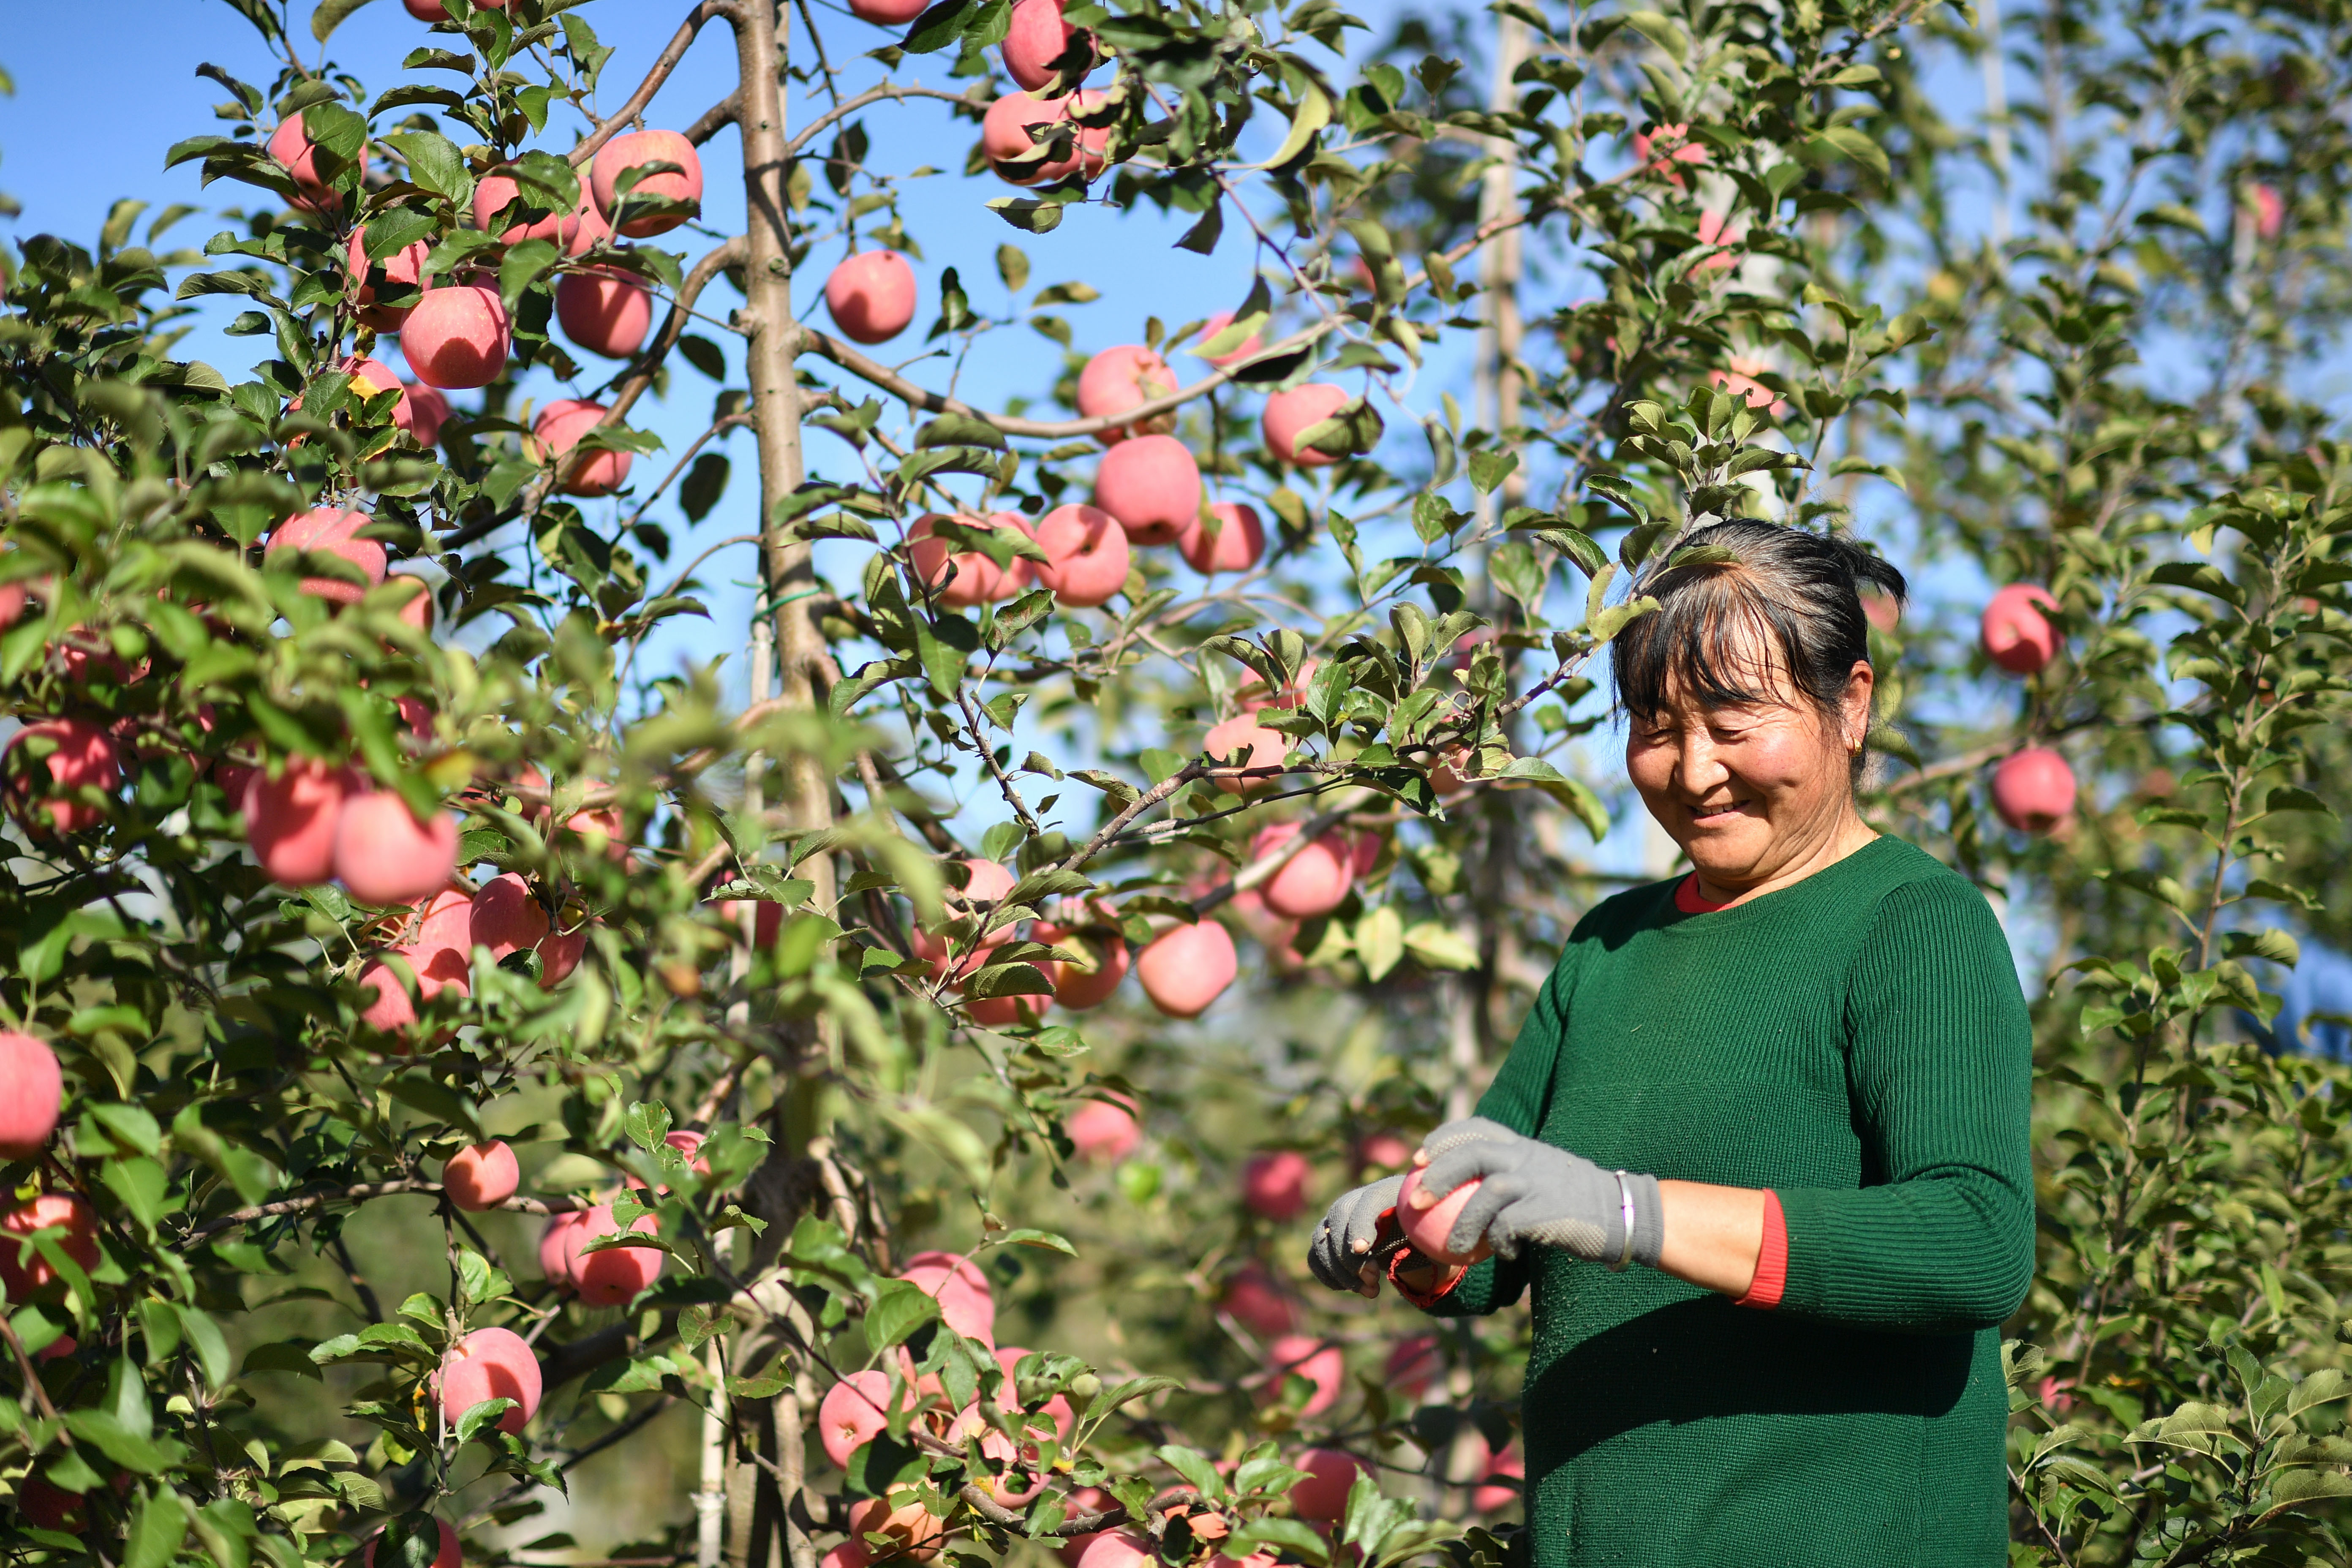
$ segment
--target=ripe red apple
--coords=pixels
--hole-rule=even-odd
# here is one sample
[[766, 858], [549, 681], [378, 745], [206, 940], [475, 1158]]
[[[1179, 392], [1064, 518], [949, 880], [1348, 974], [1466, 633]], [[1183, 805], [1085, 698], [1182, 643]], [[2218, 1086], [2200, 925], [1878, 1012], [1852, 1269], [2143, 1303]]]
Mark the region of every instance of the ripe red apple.
[[[1253, 331], [1241, 344], [1223, 354], [1208, 354], [1196, 348], [1192, 352], [1219, 369], [1241, 362], [1262, 352], [1265, 346], [1262, 334]], [[1213, 341], [1234, 323], [1233, 311], [1221, 311], [1207, 319], [1195, 341], [1203, 345]]]
[[[79, 798], [84, 788], [110, 794], [121, 785], [122, 772], [117, 742], [98, 726], [79, 719], [43, 719], [25, 725], [9, 739], [5, 749], [9, 811], [30, 834], [82, 833], [98, 826], [105, 818], [105, 806]], [[35, 755], [47, 747], [47, 755]]]
[[[346, 509], [314, 509], [289, 519], [274, 529], [263, 552], [266, 564], [284, 552], [299, 551], [334, 555], [360, 569], [370, 587], [383, 583], [389, 560], [383, 543], [355, 536], [373, 521], [368, 514]], [[310, 577], [302, 579], [302, 591], [338, 605], [354, 604], [364, 595], [365, 587], [332, 577]]]
[[[1091, 357], [1079, 374], [1075, 401], [1081, 418], [1114, 416], [1179, 390], [1179, 378], [1158, 353], [1144, 345], [1128, 344], [1107, 349]], [[1163, 432], [1174, 428], [1174, 412], [1166, 411], [1135, 425], [1103, 430], [1096, 438], [1109, 447], [1138, 434]], [[1059, 0], [1019, 0], [1014, 12], [1016, 19], [1024, 7], [1049, 6], [1058, 22]]]
[[[358, 356], [347, 356], [338, 366], [352, 378], [352, 395], [356, 398], [374, 397], [389, 391], [401, 394], [393, 407], [392, 417], [394, 427], [412, 432], [415, 420], [411, 406], [411, 395], [396, 372], [380, 361]], [[299, 407], [301, 400], [298, 397], [289, 408]]]
[[31, 1036], [13, 1031], [0, 1031], [0, 1156], [13, 1161], [37, 1158], [54, 1130], [61, 1110], [63, 1096], [62, 1072], [54, 1052], [46, 1043]]
[[401, 384], [407, 395], [394, 409], [394, 419], [396, 426], [412, 437], [421, 447], [429, 450], [436, 445], [441, 429], [452, 412], [448, 400], [438, 390], [418, 382], [407, 381]]
[[865, 21], [885, 26], [902, 26], [915, 20], [928, 7], [924, 0], [850, 0], [849, 8], [853, 15]]
[[1344, 1356], [1337, 1345], [1327, 1345], [1312, 1335], [1288, 1334], [1277, 1337], [1268, 1345], [1267, 1368], [1276, 1374], [1265, 1386], [1268, 1399], [1278, 1399], [1284, 1381], [1292, 1374], [1306, 1377], [1315, 1387], [1301, 1413], [1307, 1416], [1318, 1415], [1337, 1404], [1345, 1385]]
[[347, 296], [361, 324], [380, 332], [397, 332], [409, 313], [409, 307], [376, 307], [370, 279], [372, 270], [380, 268], [391, 282], [416, 288], [429, 248], [422, 240], [407, 245], [380, 261], [371, 261], [364, 247], [365, 225], [353, 230], [347, 249], [347, 264], [352, 282]]
[[456, 1206], [468, 1212], [482, 1212], [497, 1207], [514, 1195], [520, 1185], [520, 1169], [514, 1152], [502, 1139], [460, 1150], [446, 1162], [441, 1181], [445, 1192]]
[[753, 911], [752, 945], [762, 949], [772, 946], [781, 930], [783, 907], [772, 901], [730, 900], [719, 903], [719, 911], [732, 931], [740, 931], [742, 915], [748, 910]]
[[[1330, 829], [1293, 855], [1259, 889], [1268, 909], [1281, 917], [1302, 920], [1327, 914], [1343, 901], [1353, 884], [1353, 849], [1346, 834]], [[1255, 834], [1250, 849], [1253, 861], [1268, 858], [1298, 835], [1298, 823], [1272, 824]]]
[[[438, 1544], [430, 1568], [461, 1568], [462, 1560], [461, 1544], [457, 1532], [446, 1521], [436, 1518], [434, 1521], [437, 1529]], [[377, 1542], [383, 1532], [380, 1530], [368, 1542], [362, 1555], [362, 1568], [374, 1568]], [[413, 12], [421, 0], [408, 0]], [[424, 0], [437, 6], [439, 0]]]
[[401, 795], [389, 791], [370, 791], [345, 801], [337, 826], [334, 854], [334, 872], [357, 900], [376, 905], [415, 903], [446, 886], [454, 873], [458, 841], [457, 818], [440, 811], [420, 824]]
[[918, 1253], [909, 1258], [899, 1278], [908, 1280], [939, 1301], [944, 1324], [960, 1335], [992, 1345], [995, 1308], [992, 1289], [984, 1274], [971, 1261], [958, 1255], [935, 1250]]
[[1309, 658], [1304, 662], [1290, 681], [1277, 693], [1268, 696], [1264, 679], [1253, 673], [1235, 689], [1235, 702], [1245, 712], [1255, 713], [1265, 708], [1294, 708], [1302, 702], [1319, 666], [1319, 659]]
[[1297, 1217], [1306, 1207], [1311, 1169], [1304, 1154], [1293, 1150], [1272, 1150], [1255, 1153], [1244, 1165], [1240, 1185], [1244, 1205], [1261, 1216], [1281, 1224]]
[[913, 269], [904, 255], [884, 248], [856, 253], [838, 263], [828, 277], [824, 291], [828, 311], [844, 335], [861, 344], [877, 344], [895, 337], [910, 324], [916, 311], [918, 286]]
[[914, 1502], [893, 1507], [887, 1498], [869, 1498], [852, 1506], [847, 1519], [851, 1542], [864, 1546], [863, 1537], [871, 1534], [887, 1535], [895, 1544], [883, 1554], [889, 1560], [925, 1563], [936, 1556], [944, 1539], [944, 1522]]
[[1472, 1491], [1472, 1506], [1482, 1514], [1496, 1512], [1520, 1502], [1523, 1497], [1523, 1485], [1525, 1471], [1524, 1462], [1515, 1442], [1501, 1454], [1490, 1458], [1483, 1468], [1482, 1483]]
[[576, 925], [566, 921], [562, 928], [554, 931], [540, 943], [537, 950], [541, 962], [541, 986], [551, 990], [575, 971], [584, 953], [588, 940], [587, 921], [583, 913]]
[[982, 135], [982, 150], [1001, 178], [1023, 185], [1063, 180], [1081, 169], [1089, 176], [1103, 167], [1108, 138], [1108, 129], [1073, 128], [1074, 139], [1066, 154], [1033, 165], [1011, 166], [1007, 161], [1027, 154], [1039, 144], [1029, 130], [1031, 126], [1052, 125], [1068, 118], [1073, 107], [1089, 109], [1101, 95], [1083, 91], [1069, 98], [1041, 101], [1022, 92], [998, 99], [983, 115]]
[[27, 1474], [18, 1482], [16, 1498], [16, 1510], [24, 1521], [34, 1528], [78, 1534], [88, 1527], [88, 1510], [82, 1495], [63, 1489], [41, 1477]]
[[1297, 438], [1309, 427], [1332, 416], [1351, 399], [1345, 389], [1327, 384], [1308, 384], [1270, 396], [1262, 416], [1262, 433], [1268, 453], [1277, 460], [1303, 467], [1328, 466], [1338, 458], [1313, 448], [1299, 448]]
[[87, 1272], [99, 1266], [98, 1216], [81, 1198], [68, 1194], [46, 1193], [19, 1205], [0, 1219], [0, 1279], [13, 1302], [58, 1280], [58, 1273], [47, 1258], [22, 1239], [40, 1231], [61, 1226], [66, 1233], [55, 1239], [60, 1251]]
[[1057, 603], [1066, 607], [1098, 607], [1123, 589], [1131, 566], [1128, 535], [1116, 518], [1094, 507], [1070, 503], [1044, 514], [1034, 535], [1049, 558], [1048, 563], [1031, 567], [1039, 584], [1055, 593]]
[[1131, 967], [1131, 957], [1125, 940], [1112, 930], [1070, 928], [1040, 920], [1033, 924], [1032, 938], [1037, 942], [1087, 955], [1085, 963], [1054, 959], [1043, 965], [1052, 982], [1055, 1002], [1072, 1010], [1086, 1010], [1108, 1002]]
[[1145, 947], [1135, 960], [1135, 970], [1149, 999], [1165, 1016], [1195, 1018], [1231, 984], [1238, 971], [1237, 954], [1229, 932], [1214, 920], [1204, 919], [1192, 925], [1177, 925]]
[[547, 915], [522, 877], [506, 872], [486, 882], [474, 895], [469, 904], [467, 944], [488, 947], [494, 960], [502, 960], [516, 952], [536, 948], [551, 930]]
[[889, 1404], [889, 1378], [884, 1371], [870, 1369], [851, 1373], [829, 1390], [821, 1403], [818, 1416], [819, 1436], [824, 1451], [835, 1465], [845, 1469], [854, 1452], [887, 1429]]
[[[564, 460], [587, 433], [603, 423], [607, 411], [604, 405], [585, 400], [563, 399], [548, 403], [533, 422], [533, 439], [525, 443], [526, 455], [540, 462]], [[617, 491], [625, 482], [634, 457], [627, 451], [598, 450], [576, 464], [563, 463], [566, 477], [559, 488], [562, 493], [582, 497], [603, 496]]]
[[537, 1250], [538, 1260], [544, 1279], [567, 1294], [574, 1288], [570, 1266], [577, 1248], [570, 1242], [571, 1234], [584, 1222], [585, 1215], [581, 1211], [571, 1211], [552, 1215], [544, 1228]]
[[2034, 584], [2011, 584], [1997, 591], [1983, 612], [1980, 637], [1985, 652], [1996, 666], [2012, 674], [2031, 675], [2039, 671], [2054, 658], [2059, 647], [2059, 635], [2042, 612], [2058, 610], [2057, 602], [2047, 590]]
[[1359, 1474], [1370, 1472], [1369, 1464], [1342, 1450], [1319, 1447], [1308, 1449], [1295, 1462], [1297, 1468], [1307, 1472], [1307, 1479], [1294, 1485], [1288, 1495], [1294, 1515], [1302, 1520], [1333, 1523], [1345, 1516], [1348, 1496]]
[[[570, 1253], [566, 1270], [583, 1304], [594, 1307], [624, 1305], [651, 1286], [664, 1270], [667, 1256], [660, 1248], [632, 1246], [589, 1253], [579, 1250], [588, 1242], [621, 1232], [610, 1205], [599, 1205], [586, 1212], [583, 1220], [568, 1233], [564, 1243]], [[631, 1232], [650, 1236], [657, 1234], [656, 1218], [649, 1215], [640, 1216], [629, 1226]]]
[[1014, 0], [1002, 51], [1007, 72], [1023, 89], [1038, 89], [1052, 80], [1055, 73], [1053, 63], [1069, 48], [1073, 31], [1064, 20], [1061, 0]]
[[[1020, 1362], [1033, 1352], [1021, 1346], [998, 1346], [994, 1355], [1003, 1376], [999, 1403], [1009, 1411], [1017, 1405], [1016, 1369]], [[1035, 1414], [1049, 1417], [1061, 1439], [1066, 1443], [1076, 1426], [1076, 1414], [1064, 1396], [1055, 1394], [1036, 1409]], [[1024, 1445], [1022, 1457], [1026, 1460], [1034, 1460], [1037, 1454], [1034, 1445]]]
[[2076, 778], [2063, 757], [2053, 750], [2036, 747], [2020, 752], [2004, 760], [1995, 771], [1990, 790], [1997, 813], [2011, 829], [2047, 834], [2072, 816], [2077, 795]]
[[1201, 475], [1194, 456], [1175, 437], [1165, 435], [1147, 435], [1122, 441], [1106, 452], [1097, 468], [1094, 502], [1121, 523], [1131, 544], [1175, 543], [1196, 521], [1203, 499]]
[[1211, 728], [1204, 737], [1202, 749], [1205, 755], [1222, 760], [1240, 752], [1247, 752], [1239, 768], [1214, 771], [1209, 775], [1245, 791], [1263, 788], [1275, 781], [1275, 773], [1260, 773], [1254, 777], [1244, 776], [1244, 770], [1279, 769], [1291, 746], [1287, 738], [1276, 731], [1258, 723], [1253, 714], [1245, 713], [1223, 721]]
[[299, 755], [286, 760], [277, 779], [258, 768], [248, 776], [241, 803], [247, 841], [258, 864], [273, 880], [290, 887], [319, 885], [331, 878], [337, 827], [346, 799], [361, 785], [352, 771]]
[[908, 557], [921, 580], [940, 587], [940, 602], [953, 608], [969, 608], [1013, 597], [1029, 586], [1032, 564], [1018, 555], [1001, 569], [985, 554], [975, 550], [950, 553], [948, 542], [932, 536], [936, 524], [950, 521], [970, 527], [1025, 532], [1024, 521], [1015, 512], [995, 512], [983, 519], [963, 513], [950, 520], [937, 514], [925, 514], [908, 531]]
[[402, 353], [419, 381], [443, 390], [480, 387], [498, 378], [507, 365], [511, 322], [498, 289], [480, 283], [446, 283], [427, 290], [404, 324], [401, 336]]
[[564, 333], [576, 346], [603, 357], [623, 359], [635, 355], [643, 346], [652, 326], [654, 310], [651, 293], [635, 276], [616, 268], [599, 268], [591, 271], [565, 275], [558, 283], [555, 295], [557, 317]]
[[[680, 172], [647, 174], [634, 186], [628, 196], [675, 200], [698, 205], [703, 190], [703, 176], [697, 150], [680, 132], [656, 129], [615, 137], [596, 153], [591, 166], [591, 185], [598, 211], [610, 222], [617, 203], [630, 198], [620, 195], [616, 184], [625, 171], [660, 163], [677, 163]], [[681, 213], [634, 216], [616, 227], [621, 236], [638, 239], [667, 232], [688, 220]]]
[[1493, 1248], [1483, 1235], [1467, 1254], [1454, 1252], [1446, 1244], [1455, 1224], [1483, 1182], [1475, 1177], [1425, 1207], [1420, 1206], [1422, 1171], [1416, 1170], [1408, 1174], [1399, 1194], [1396, 1215], [1409, 1243], [1425, 1258], [1441, 1264], [1465, 1266], [1482, 1261]]
[[1416, 1145], [1395, 1131], [1383, 1131], [1369, 1134], [1359, 1142], [1356, 1150], [1357, 1162], [1360, 1168], [1387, 1172], [1402, 1170], [1410, 1164]]
[[1154, 1542], [1149, 1535], [1136, 1530], [1120, 1529], [1097, 1532], [1078, 1560], [1077, 1568], [1153, 1568], [1159, 1560]]
[[1265, 528], [1254, 508], [1244, 503], [1216, 502], [1210, 505], [1177, 540], [1180, 552], [1192, 568], [1207, 576], [1222, 572], [1246, 572], [1255, 567], [1265, 552]]
[[362, 1020], [372, 1027], [389, 1034], [404, 1034], [417, 1022], [414, 1003], [396, 972], [381, 959], [371, 960], [362, 969], [355, 984], [372, 998], [361, 1014]]
[[1130, 1155], [1140, 1140], [1140, 1131], [1134, 1113], [1128, 1106], [1110, 1100], [1090, 1100], [1070, 1114], [1064, 1126], [1080, 1158], [1091, 1163], [1116, 1166]]
[[[271, 158], [281, 165], [305, 197], [297, 204], [316, 210], [332, 210], [340, 205], [340, 195], [329, 189], [328, 177], [320, 165], [320, 150], [305, 131], [303, 114], [299, 110], [284, 119], [268, 138], [265, 148]], [[362, 142], [357, 159], [358, 169], [363, 175], [369, 162], [366, 143]]]
[[1437, 1339], [1433, 1334], [1413, 1334], [1399, 1340], [1391, 1350], [1384, 1363], [1384, 1375], [1389, 1385], [1409, 1401], [1416, 1402], [1445, 1370], [1444, 1359]]
[[[597, 241], [610, 237], [610, 231], [590, 199], [568, 215], [552, 214], [533, 221], [515, 223], [500, 237], [507, 245], [518, 244], [530, 239], [545, 239], [562, 246], [571, 257], [582, 255]], [[475, 228], [489, 234], [499, 215], [521, 197], [517, 182], [507, 174], [494, 174], [483, 177], [477, 184], [471, 204]]]
[[1221, 1307], [1252, 1332], [1270, 1339], [1291, 1333], [1297, 1325], [1297, 1307], [1291, 1297], [1264, 1268], [1248, 1263], [1229, 1279], [1221, 1298]]
[[516, 1401], [516, 1406], [506, 1411], [498, 1423], [499, 1431], [518, 1434], [538, 1410], [542, 1393], [541, 1366], [530, 1346], [518, 1335], [503, 1327], [473, 1330], [446, 1353], [439, 1373], [439, 1401], [444, 1420], [453, 1426], [468, 1409], [489, 1399], [501, 1398]]

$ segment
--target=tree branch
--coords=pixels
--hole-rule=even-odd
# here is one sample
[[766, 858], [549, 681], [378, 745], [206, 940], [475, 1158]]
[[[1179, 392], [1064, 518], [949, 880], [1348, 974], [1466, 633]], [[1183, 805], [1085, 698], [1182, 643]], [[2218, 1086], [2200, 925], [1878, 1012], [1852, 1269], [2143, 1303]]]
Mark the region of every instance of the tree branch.
[[820, 115], [785, 144], [787, 155], [798, 153], [815, 135], [849, 114], [872, 103], [887, 100], [896, 101], [920, 98], [983, 108], [966, 96], [919, 87], [903, 87], [886, 82], [870, 88]]
[[724, 16], [733, 20], [737, 8], [731, 0], [701, 0], [688, 14], [637, 88], [613, 115], [602, 122], [566, 156], [574, 168], [586, 163], [625, 125], [639, 116], [684, 56], [702, 26], [714, 17]]
[[739, 89], [710, 108], [682, 133], [690, 143], [697, 146], [704, 145], [726, 126], [736, 122], [740, 110], [740, 96]]
[[[221, 1232], [261, 1220], [340, 1202], [362, 1203], [381, 1196], [412, 1194], [438, 1197], [444, 1190], [439, 1183], [414, 1178], [324, 1190], [240, 1209], [192, 1228], [176, 1245], [183, 1249]], [[584, 1211], [595, 1205], [587, 1200], [572, 1197], [537, 1198], [516, 1196], [499, 1205], [504, 1210], [542, 1215]]]

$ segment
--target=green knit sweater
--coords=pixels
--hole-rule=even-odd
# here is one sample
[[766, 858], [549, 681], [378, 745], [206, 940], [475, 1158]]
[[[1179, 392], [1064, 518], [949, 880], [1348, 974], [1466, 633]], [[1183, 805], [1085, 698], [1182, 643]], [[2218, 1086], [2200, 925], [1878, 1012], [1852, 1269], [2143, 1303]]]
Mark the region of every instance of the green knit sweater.
[[2024, 1299], [2035, 1260], [2030, 1151], [2031, 1031], [2009, 949], [1985, 900], [1971, 885], [1911, 845], [1883, 837], [1799, 884], [1719, 912], [1680, 913], [1669, 881], [1611, 898], [1581, 921], [1479, 1110], [1481, 1114], [1612, 1168], [1776, 1192], [1786, 1219], [1788, 1276], [1779, 1309], [1761, 1311], [1638, 1266], [1618, 1275], [1546, 1247], [1478, 1265], [1433, 1311], [1490, 1313], [1533, 1289], [1534, 1340], [1524, 1391], [1528, 1530], [1537, 1568], [1592, 1564], [1993, 1567], [2006, 1561], [2005, 1398], [1996, 1328]]

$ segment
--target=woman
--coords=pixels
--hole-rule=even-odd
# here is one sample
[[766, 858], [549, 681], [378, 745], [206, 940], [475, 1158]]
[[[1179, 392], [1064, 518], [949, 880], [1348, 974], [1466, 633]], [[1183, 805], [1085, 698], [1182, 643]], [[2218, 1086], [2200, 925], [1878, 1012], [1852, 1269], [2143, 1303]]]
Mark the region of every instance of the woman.
[[1466, 1256], [1483, 1234], [1496, 1256], [1463, 1271], [1396, 1250], [1399, 1177], [1358, 1189], [1333, 1205], [1309, 1256], [1327, 1286], [1376, 1295], [1382, 1257], [1401, 1291], [1438, 1315], [1495, 1312], [1533, 1289], [1534, 1339], [1524, 1396], [1528, 1541], [1535, 1564], [1997, 1565], [2006, 1561], [2005, 1393], [1996, 1327], [2021, 1302], [2032, 1273], [2034, 1207], [2028, 1152], [2031, 1033], [2003, 933], [1977, 889], [1916, 847], [1873, 833], [1853, 805], [1874, 690], [1859, 583], [1902, 598], [1901, 574], [1845, 542], [1756, 521], [1702, 529], [1641, 589], [1658, 603], [1613, 643], [1616, 697], [1629, 721], [1627, 770], [1645, 805], [1687, 855], [1692, 874], [1612, 897], [1581, 920], [1475, 1116], [1443, 1126], [1423, 1144], [1419, 1199], [1479, 1181], [1447, 1243]]

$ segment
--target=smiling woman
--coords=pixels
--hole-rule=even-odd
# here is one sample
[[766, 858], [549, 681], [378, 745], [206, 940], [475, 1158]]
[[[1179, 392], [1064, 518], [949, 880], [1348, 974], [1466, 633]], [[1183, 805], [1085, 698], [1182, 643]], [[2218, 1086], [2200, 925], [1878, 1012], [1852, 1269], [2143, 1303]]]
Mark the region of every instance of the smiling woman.
[[1525, 1394], [1529, 1538], [1536, 1564], [1717, 1563], [1771, 1556], [1814, 1564], [1999, 1563], [2007, 1537], [2000, 1324], [2021, 1301], [2035, 1257], [2028, 1135], [2032, 1037], [2002, 932], [1976, 889], [1914, 847], [1874, 834], [1853, 803], [1874, 690], [1860, 584], [1901, 600], [1901, 574], [1841, 539], [1743, 521], [1701, 530], [1637, 589], [1658, 601], [1614, 645], [1618, 700], [1629, 719], [1628, 771], [1646, 806], [1691, 859], [1692, 874], [1612, 898], [1580, 921], [1476, 1116], [1442, 1126], [1424, 1142], [1411, 1203], [1424, 1209], [1475, 1180], [1442, 1252], [1465, 1258], [1484, 1240], [1496, 1256], [1471, 1268], [1442, 1264], [1403, 1244], [1399, 1176], [1356, 1190], [1334, 1205], [1309, 1253], [1326, 1285], [1376, 1295], [1382, 1270], [1408, 1299], [1440, 1315], [1493, 1312], [1533, 1288], [1536, 1333]]

